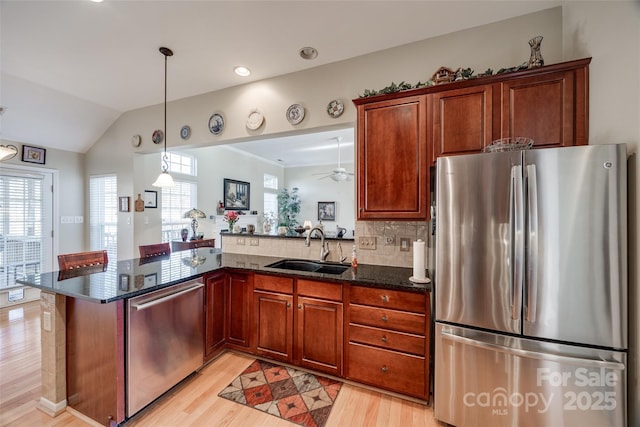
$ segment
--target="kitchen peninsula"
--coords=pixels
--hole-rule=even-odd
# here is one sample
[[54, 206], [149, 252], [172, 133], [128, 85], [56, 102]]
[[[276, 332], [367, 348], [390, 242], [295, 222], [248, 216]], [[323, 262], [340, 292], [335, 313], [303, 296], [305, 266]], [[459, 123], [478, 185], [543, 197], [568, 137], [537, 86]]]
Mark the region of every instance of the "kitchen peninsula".
[[[57, 319], [59, 310], [61, 325], [47, 325], [46, 319], [43, 328], [43, 359], [49, 356], [44, 341], [50, 339], [67, 349], [53, 358], [66, 360], [67, 372], [56, 372], [54, 384], [47, 384], [43, 374], [43, 395], [47, 387], [65, 391], [52, 403], [66, 402], [75, 409], [104, 425], [119, 425], [135, 414], [127, 412], [127, 331], [126, 326], [127, 302], [136, 297], [198, 279], [204, 280], [204, 299], [205, 335], [203, 364], [213, 359], [227, 347], [270, 358], [271, 342], [265, 342], [259, 333], [261, 320], [270, 325], [269, 330], [293, 330], [273, 325], [281, 306], [285, 317], [297, 333], [281, 339], [291, 346], [289, 352], [278, 351], [277, 359], [302, 366], [330, 366], [322, 360], [317, 364], [308, 349], [315, 342], [332, 343], [333, 374], [427, 401], [429, 397], [429, 375], [430, 285], [410, 283], [411, 269], [362, 264], [355, 268], [344, 265], [345, 271], [339, 274], [286, 270], [269, 267], [283, 257], [224, 253], [210, 247], [194, 250], [177, 252], [150, 262], [138, 259], [113, 262], [102, 272], [65, 278], [58, 271], [28, 276], [21, 283], [41, 289], [43, 293], [43, 318], [51, 317], [45, 301], [54, 299]], [[312, 316], [322, 324], [330, 318], [336, 333], [327, 335], [326, 331], [307, 331], [298, 328]], [[274, 300], [283, 300], [294, 304], [273, 305]], [[45, 337], [52, 330], [64, 337]], [[315, 338], [305, 342], [304, 333]], [[265, 313], [276, 317], [263, 318]]]

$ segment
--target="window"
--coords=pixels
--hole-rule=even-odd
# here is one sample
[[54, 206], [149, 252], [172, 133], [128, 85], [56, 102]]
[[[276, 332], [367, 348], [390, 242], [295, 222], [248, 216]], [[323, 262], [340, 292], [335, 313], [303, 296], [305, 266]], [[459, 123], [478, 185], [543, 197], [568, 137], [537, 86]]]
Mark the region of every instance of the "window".
[[16, 285], [15, 280], [27, 274], [36, 274], [42, 272], [43, 243], [48, 236], [44, 236], [43, 225], [45, 221], [44, 212], [43, 176], [24, 174], [7, 174], [3, 173], [0, 177], [0, 288], [9, 288]]
[[161, 215], [162, 219], [162, 242], [168, 242], [179, 237], [181, 228], [187, 228], [191, 220], [183, 218], [185, 212], [197, 206], [197, 185], [195, 182], [174, 180], [175, 186], [171, 188], [162, 188], [162, 201], [161, 205], [162, 209]]
[[168, 159], [168, 168], [169, 172], [178, 173], [191, 176], [197, 176], [196, 164], [197, 164], [195, 156], [184, 155], [172, 152], [167, 153]]
[[269, 212], [273, 214], [272, 218], [277, 218], [278, 208], [277, 196], [278, 184], [278, 180], [277, 176], [272, 175], [268, 174], [264, 174], [264, 194], [263, 207], [264, 213], [267, 217]]
[[100, 176], [91, 176], [90, 181], [90, 250], [107, 250], [109, 261], [117, 261], [117, 214], [118, 210], [117, 187], [117, 179], [116, 175], [104, 175]]

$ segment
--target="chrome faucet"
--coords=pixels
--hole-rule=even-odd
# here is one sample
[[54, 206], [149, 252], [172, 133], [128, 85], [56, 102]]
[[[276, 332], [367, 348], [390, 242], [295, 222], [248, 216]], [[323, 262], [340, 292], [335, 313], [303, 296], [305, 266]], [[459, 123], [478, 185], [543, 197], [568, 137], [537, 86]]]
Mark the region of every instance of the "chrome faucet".
[[316, 226], [310, 229], [308, 234], [305, 240], [305, 246], [308, 247], [310, 246], [310, 240], [312, 235], [314, 231], [319, 231], [321, 238], [321, 246], [320, 257], [321, 261], [325, 261], [328, 256], [330, 251], [328, 247], [328, 242], [325, 242], [325, 237], [323, 229], [318, 226]]

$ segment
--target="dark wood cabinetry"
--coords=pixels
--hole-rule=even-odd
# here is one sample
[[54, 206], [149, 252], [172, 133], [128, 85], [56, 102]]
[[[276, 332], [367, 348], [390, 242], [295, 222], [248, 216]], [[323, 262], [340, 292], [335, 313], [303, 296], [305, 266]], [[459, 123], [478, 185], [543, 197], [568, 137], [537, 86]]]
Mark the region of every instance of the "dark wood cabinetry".
[[227, 273], [225, 291], [226, 291], [225, 320], [225, 338], [228, 347], [246, 350], [251, 344], [251, 327], [252, 297], [253, 291], [252, 276], [248, 274], [236, 272]]
[[221, 352], [225, 342], [224, 324], [225, 290], [226, 274], [223, 272], [205, 276], [204, 280], [205, 288], [205, 360], [209, 359]]
[[196, 249], [202, 247], [215, 247], [215, 239], [202, 239], [198, 240], [189, 240], [185, 241], [179, 240], [172, 240], [172, 251], [180, 251], [190, 249]]
[[339, 376], [342, 376], [343, 356], [343, 321], [342, 284], [299, 279], [297, 279], [297, 289], [295, 339], [295, 363], [299, 366], [316, 370]]
[[289, 278], [263, 275], [254, 275], [254, 302], [255, 306], [254, 339], [256, 354], [287, 362], [293, 362], [293, 279]]
[[428, 214], [429, 181], [426, 125], [427, 119], [427, 105], [425, 96], [410, 96], [405, 98], [369, 102], [365, 99], [354, 100], [358, 110], [357, 143], [358, 178], [357, 185], [358, 199], [357, 216], [358, 220], [379, 219], [424, 220]]
[[349, 296], [347, 338], [346, 377], [350, 379], [385, 389], [427, 400], [429, 396], [429, 341], [430, 321], [429, 294], [368, 288], [359, 286], [350, 286]]

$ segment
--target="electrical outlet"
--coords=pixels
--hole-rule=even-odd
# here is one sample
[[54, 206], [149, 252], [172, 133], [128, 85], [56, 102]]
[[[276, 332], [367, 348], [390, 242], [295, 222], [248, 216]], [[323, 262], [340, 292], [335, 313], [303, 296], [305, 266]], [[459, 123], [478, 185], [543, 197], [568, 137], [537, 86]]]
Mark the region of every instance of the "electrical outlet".
[[394, 235], [388, 235], [386, 236], [385, 237], [385, 246], [395, 246], [396, 238], [396, 236]]
[[245, 245], [245, 238], [243, 237], [238, 237], [237, 240], [237, 245]]
[[359, 239], [359, 248], [362, 249], [371, 250], [375, 250], [376, 248], [376, 237], [374, 236], [360, 236]]
[[410, 239], [408, 238], [400, 238], [400, 251], [410, 251]]
[[259, 239], [257, 238], [250, 238], [250, 246], [259, 246]]

